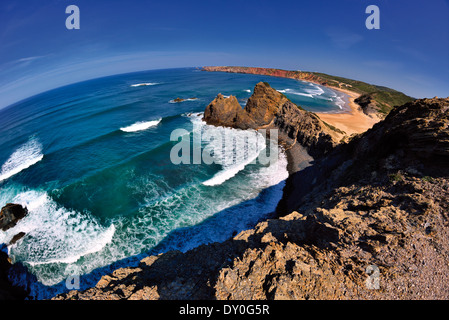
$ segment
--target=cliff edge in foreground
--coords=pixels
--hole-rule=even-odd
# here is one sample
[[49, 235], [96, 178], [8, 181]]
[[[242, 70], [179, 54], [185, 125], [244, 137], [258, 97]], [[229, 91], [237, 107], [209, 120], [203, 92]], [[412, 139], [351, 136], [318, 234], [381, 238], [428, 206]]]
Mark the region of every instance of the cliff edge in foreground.
[[[291, 175], [288, 180], [279, 218], [265, 221], [225, 242], [203, 245], [187, 252], [172, 251], [156, 256], [147, 256], [136, 268], [122, 268], [102, 277], [96, 286], [83, 292], [73, 291], [54, 299], [370, 299], [449, 299], [449, 291], [449, 103], [447, 99], [421, 99], [393, 109], [386, 118], [362, 135], [329, 150], [310, 166]], [[294, 132], [294, 137], [307, 136], [307, 132]], [[314, 151], [311, 144], [308, 151]]]

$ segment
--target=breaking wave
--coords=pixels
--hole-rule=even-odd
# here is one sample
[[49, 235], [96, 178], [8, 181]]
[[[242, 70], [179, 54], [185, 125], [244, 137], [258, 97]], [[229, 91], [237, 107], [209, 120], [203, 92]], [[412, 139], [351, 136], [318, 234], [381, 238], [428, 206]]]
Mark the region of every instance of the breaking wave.
[[42, 146], [36, 138], [31, 138], [29, 141], [21, 146], [12, 153], [6, 162], [2, 165], [0, 175], [0, 181], [7, 179], [20, 172], [35, 164], [43, 159]]
[[159, 120], [155, 120], [143, 122], [137, 122], [129, 126], [120, 128], [121, 131], [126, 132], [135, 132], [145, 130], [151, 127], [153, 127], [159, 124], [162, 119], [157, 119]]
[[151, 86], [159, 84], [160, 83], [136, 83], [138, 84], [133, 84], [129, 87], [134, 87], [147, 86]]
[[[8, 201], [20, 204], [28, 209], [28, 214], [13, 227], [5, 232], [0, 232], [0, 243], [9, 243], [14, 235], [24, 231], [25, 236], [14, 244], [8, 246], [9, 256], [15, 261], [19, 261], [33, 268], [41, 269], [46, 265], [65, 265], [75, 263], [83, 257], [102, 250], [111, 241], [115, 231], [114, 223], [107, 227], [101, 226], [89, 213], [73, 211], [60, 206], [44, 191], [29, 190], [31, 191], [21, 192]], [[37, 280], [46, 285], [55, 285], [71, 273], [64, 272], [49, 275], [45, 273], [36, 272]]]

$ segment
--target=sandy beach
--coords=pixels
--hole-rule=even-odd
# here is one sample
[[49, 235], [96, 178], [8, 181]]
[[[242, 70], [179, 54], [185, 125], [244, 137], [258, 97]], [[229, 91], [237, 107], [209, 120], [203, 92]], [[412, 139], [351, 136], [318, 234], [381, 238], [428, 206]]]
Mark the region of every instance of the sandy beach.
[[350, 110], [349, 112], [335, 113], [316, 113], [322, 120], [336, 127], [345, 132], [349, 135], [356, 133], [362, 133], [369, 129], [376, 123], [380, 121], [380, 119], [372, 118], [363, 113], [359, 106], [353, 101], [360, 96], [358, 94], [348, 90], [331, 87], [330, 88], [344, 93], [348, 95], [349, 104]]

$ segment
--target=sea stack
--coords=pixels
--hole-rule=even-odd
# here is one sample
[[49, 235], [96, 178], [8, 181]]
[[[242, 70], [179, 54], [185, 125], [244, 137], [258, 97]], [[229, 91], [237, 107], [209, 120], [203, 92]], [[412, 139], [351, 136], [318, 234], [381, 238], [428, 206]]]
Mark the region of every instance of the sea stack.
[[0, 214], [0, 228], [3, 232], [15, 226], [18, 221], [27, 215], [28, 212], [27, 208], [22, 207], [20, 204], [16, 204], [8, 203], [1, 209]]
[[288, 149], [294, 146], [297, 142], [307, 150], [312, 157], [320, 157], [336, 146], [345, 134], [345, 133], [324, 123], [316, 114], [306, 111], [293, 103], [285, 96], [271, 87], [267, 82], [259, 82], [255, 87], [252, 95], [248, 100], [243, 110], [234, 95], [225, 99], [221, 93], [206, 107], [203, 120], [210, 125], [231, 127], [241, 129], [279, 129], [279, 143]]

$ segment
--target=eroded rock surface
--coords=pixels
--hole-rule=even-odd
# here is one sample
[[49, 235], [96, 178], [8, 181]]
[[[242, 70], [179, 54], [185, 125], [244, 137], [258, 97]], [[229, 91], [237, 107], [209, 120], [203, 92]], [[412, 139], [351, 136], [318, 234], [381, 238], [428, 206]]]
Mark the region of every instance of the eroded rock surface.
[[[204, 245], [184, 253], [176, 251], [144, 258], [138, 267], [117, 269], [113, 274], [104, 276], [95, 287], [82, 292], [72, 291], [55, 299], [449, 299], [449, 124], [448, 117], [449, 99], [421, 99], [394, 109], [389, 115], [370, 130], [345, 144], [334, 148], [310, 167], [290, 176], [284, 195], [288, 201], [280, 212], [281, 217], [262, 222], [224, 242]], [[297, 138], [293, 122], [287, 131]]]

